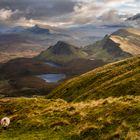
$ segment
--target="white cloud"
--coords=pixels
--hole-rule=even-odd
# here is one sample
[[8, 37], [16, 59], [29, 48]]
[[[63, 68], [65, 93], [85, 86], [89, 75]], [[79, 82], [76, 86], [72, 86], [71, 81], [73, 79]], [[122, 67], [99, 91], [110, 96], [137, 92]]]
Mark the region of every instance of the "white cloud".
[[7, 20], [11, 18], [14, 14], [18, 13], [18, 10], [13, 11], [10, 9], [6, 9], [2, 8], [4, 9], [0, 9], [0, 20]]
[[122, 22], [122, 20], [119, 15], [118, 13], [119, 12], [115, 10], [111, 10], [109, 11], [108, 11], [102, 14], [103, 15], [99, 18], [101, 19], [103, 23], [108, 24], [117, 24]]
[[75, 24], [77, 23], [77, 24], [81, 22], [83, 24], [87, 23], [98, 24], [99, 26], [99, 23], [104, 24], [119, 24], [123, 22], [126, 18], [136, 14], [136, 13], [140, 12], [140, 0], [76, 0], [79, 1], [79, 4], [75, 6], [73, 15], [71, 17]]
[[9, 19], [12, 15], [13, 14], [12, 10], [1, 9], [0, 12], [0, 18], [1, 20], [5, 20]]

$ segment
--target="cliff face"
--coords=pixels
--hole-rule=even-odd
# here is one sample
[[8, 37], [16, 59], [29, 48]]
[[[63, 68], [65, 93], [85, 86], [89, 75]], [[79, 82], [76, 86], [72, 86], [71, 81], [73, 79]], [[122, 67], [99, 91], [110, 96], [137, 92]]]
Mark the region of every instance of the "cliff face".
[[108, 38], [103, 46], [103, 50], [104, 48], [107, 52], [115, 57], [126, 57], [131, 56], [129, 53], [125, 52], [119, 47], [120, 45], [120, 44], [113, 41], [112, 39]]

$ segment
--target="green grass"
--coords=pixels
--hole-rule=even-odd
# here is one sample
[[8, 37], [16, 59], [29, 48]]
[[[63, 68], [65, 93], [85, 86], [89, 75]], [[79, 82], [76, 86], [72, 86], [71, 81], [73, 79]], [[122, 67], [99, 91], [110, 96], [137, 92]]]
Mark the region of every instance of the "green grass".
[[113, 140], [117, 140], [132, 139], [136, 140], [136, 138], [140, 139], [139, 131], [140, 125], [140, 96], [124, 96], [126, 97], [112, 98], [110, 97], [106, 99], [102, 99], [97, 101], [92, 101], [76, 103], [68, 103], [62, 100], [51, 100], [40, 98], [34, 98], [30, 99], [26, 98], [4, 99], [0, 99], [0, 118], [7, 116], [11, 118], [11, 124], [7, 130], [0, 129], [0, 140], [24, 140], [28, 139], [33, 140], [95, 140], [109, 140], [109, 139]]
[[87, 52], [89, 55], [89, 57], [99, 59], [101, 59], [106, 62], [111, 62], [116, 60], [117, 58], [116, 59], [112, 56], [114, 55], [109, 54], [106, 50], [102, 48], [97, 45], [96, 47], [96, 45], [94, 46], [90, 45], [92, 46], [88, 46]]
[[[7, 116], [11, 119], [11, 123], [7, 130], [3, 130], [0, 126], [0, 140], [68, 140], [140, 140], [140, 79], [140, 57], [138, 56], [126, 60], [107, 65], [67, 81], [51, 93], [48, 97], [53, 98], [53, 99], [46, 99], [46, 97], [26, 98], [0, 98], [0, 119]], [[4, 81], [0, 83], [0, 87], [3, 87]], [[56, 98], [63, 98], [61, 99], [55, 99]]]
[[65, 82], [53, 91], [46, 97], [51, 98], [61, 98], [68, 101], [82, 101], [95, 99], [106, 98], [111, 96], [116, 97], [118, 97], [126, 95], [140, 95], [140, 57], [138, 56], [132, 58], [106, 65], [106, 66], [99, 68], [96, 69], [80, 76], [69, 80]]
[[64, 63], [70, 61], [74, 59], [80, 58], [84, 58], [85, 56], [86, 55], [82, 52], [78, 52], [77, 54], [66, 55], [68, 54], [64, 55], [60, 55], [52, 54], [51, 52], [47, 51], [46, 52], [42, 52], [38, 57], [38, 59], [43, 60], [51, 61], [59, 63]]

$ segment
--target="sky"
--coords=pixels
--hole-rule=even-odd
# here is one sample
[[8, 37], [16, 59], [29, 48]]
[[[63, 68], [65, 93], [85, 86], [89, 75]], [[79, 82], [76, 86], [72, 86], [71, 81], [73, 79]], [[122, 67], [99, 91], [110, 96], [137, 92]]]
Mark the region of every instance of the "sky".
[[67, 27], [84, 25], [88, 24], [99, 25], [109, 24], [113, 25], [114, 24], [118, 24], [122, 23], [125, 19], [138, 13], [140, 13], [140, 0], [0, 0], [0, 25], [29, 26], [35, 25], [36, 24], [53, 26], [54, 27]]

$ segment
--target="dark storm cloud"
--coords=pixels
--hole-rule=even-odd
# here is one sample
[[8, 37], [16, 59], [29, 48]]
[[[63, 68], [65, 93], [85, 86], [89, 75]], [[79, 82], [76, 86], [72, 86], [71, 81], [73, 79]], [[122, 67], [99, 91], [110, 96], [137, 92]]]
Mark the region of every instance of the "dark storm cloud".
[[73, 25], [90, 24], [92, 24], [97, 25], [111, 23], [109, 24], [119, 23], [127, 17], [134, 15], [139, 12], [140, 6], [140, 0], [0, 0], [0, 22], [1, 24], [16, 25], [22, 25], [29, 26], [37, 24], [55, 26], [60, 26], [65, 27]]
[[52, 17], [59, 16], [73, 12], [73, 9], [77, 2], [75, 2], [71, 0], [0, 0], [0, 9], [11, 9], [13, 11], [17, 10], [21, 11], [14, 17], [22, 16], [26, 17], [28, 19], [32, 18], [37, 19], [41, 19], [47, 17]]

